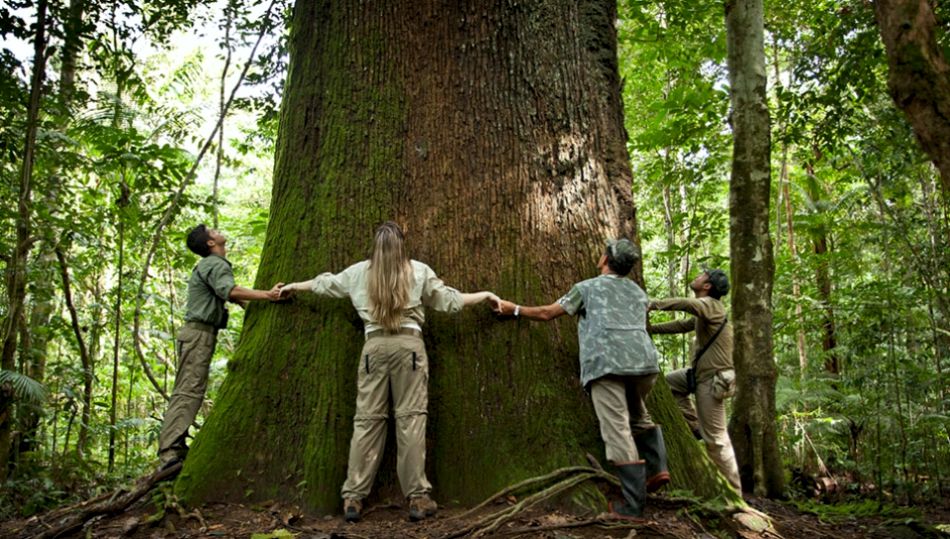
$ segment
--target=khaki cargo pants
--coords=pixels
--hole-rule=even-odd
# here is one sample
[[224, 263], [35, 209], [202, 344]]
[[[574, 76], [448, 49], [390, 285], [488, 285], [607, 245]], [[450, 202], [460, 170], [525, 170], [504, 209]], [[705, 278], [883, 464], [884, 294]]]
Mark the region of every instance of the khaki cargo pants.
[[735, 488], [741, 491], [741, 485], [734, 450], [727, 431], [726, 411], [725, 400], [717, 397], [721, 392], [722, 387], [717, 387], [718, 374], [703, 381], [698, 382], [695, 395], [696, 403], [695, 409], [687, 391], [686, 369], [680, 369], [667, 374], [666, 380], [685, 418], [692, 429], [700, 432], [707, 449], [707, 453], [722, 473]]
[[159, 438], [159, 458], [163, 463], [178, 458], [184, 458], [187, 451], [186, 436], [203, 402], [207, 386], [210, 363], [216, 343], [216, 333], [212, 326], [190, 322], [179, 330], [176, 342], [176, 350], [178, 357], [178, 367], [174, 386], [164, 418]]
[[342, 488], [342, 498], [363, 499], [369, 494], [384, 451], [390, 395], [393, 401], [397, 441], [397, 474], [404, 495], [410, 498], [428, 494], [432, 488], [425, 475], [425, 438], [427, 418], [427, 404], [428, 362], [423, 340], [420, 336], [396, 334], [372, 337], [366, 341], [359, 359], [359, 371], [357, 381], [357, 397], [353, 436], [350, 446], [347, 476]]
[[599, 422], [602, 438], [605, 444], [607, 460], [616, 466], [641, 460], [633, 437], [641, 432], [656, 427], [643, 401], [654, 387], [657, 374], [639, 376], [605, 376], [590, 383], [590, 395]]

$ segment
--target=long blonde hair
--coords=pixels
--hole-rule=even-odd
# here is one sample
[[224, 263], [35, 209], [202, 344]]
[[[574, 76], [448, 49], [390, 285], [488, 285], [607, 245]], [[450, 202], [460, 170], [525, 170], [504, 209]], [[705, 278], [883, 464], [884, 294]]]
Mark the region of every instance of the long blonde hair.
[[403, 232], [397, 224], [388, 220], [377, 228], [375, 235], [374, 246], [368, 270], [368, 295], [371, 306], [370, 313], [375, 321], [388, 331], [394, 333], [398, 331], [403, 317], [403, 311], [408, 305], [413, 275], [411, 264], [405, 250]]

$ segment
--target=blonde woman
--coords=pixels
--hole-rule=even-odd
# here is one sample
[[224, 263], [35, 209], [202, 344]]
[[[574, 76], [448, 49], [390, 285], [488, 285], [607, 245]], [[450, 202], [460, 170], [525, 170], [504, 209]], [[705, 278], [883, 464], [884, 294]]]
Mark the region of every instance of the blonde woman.
[[410, 501], [409, 519], [417, 521], [436, 514], [437, 505], [430, 497], [431, 485], [425, 476], [425, 434], [426, 430], [428, 363], [420, 330], [425, 318], [424, 307], [450, 313], [459, 312], [462, 307], [489, 300], [496, 307], [500, 299], [491, 292], [462, 293], [445, 285], [426, 264], [409, 258], [405, 249], [403, 232], [395, 222], [386, 222], [377, 229], [371, 259], [354, 264], [338, 274], [324, 273], [309, 281], [287, 284], [281, 290], [281, 295], [307, 290], [319, 295], [338, 298], [348, 297], [364, 322], [365, 342], [359, 360], [356, 410], [348, 464], [347, 478], [342, 488], [345, 520], [352, 522], [361, 519], [362, 500], [369, 494], [384, 450], [389, 399], [391, 390], [396, 421], [397, 451], [397, 473], [403, 493]]

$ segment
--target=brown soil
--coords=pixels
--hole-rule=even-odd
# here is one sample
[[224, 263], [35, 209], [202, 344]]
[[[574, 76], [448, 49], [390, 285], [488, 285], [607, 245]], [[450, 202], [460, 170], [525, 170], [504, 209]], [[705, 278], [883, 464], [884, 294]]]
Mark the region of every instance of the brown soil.
[[[465, 510], [456, 508], [441, 509], [436, 517], [415, 524], [408, 520], [406, 508], [395, 504], [370, 506], [364, 512], [363, 522], [346, 524], [339, 515], [322, 517], [304, 515], [296, 508], [276, 504], [253, 506], [238, 504], [211, 504], [190, 512], [166, 507], [166, 517], [149, 522], [160, 511], [153, 502], [142, 500], [122, 515], [94, 520], [71, 537], [101, 538], [124, 537], [146, 539], [248, 537], [284, 530], [299, 539], [442, 538], [475, 522], [478, 518], [501, 507], [487, 508], [479, 515], [458, 519]], [[607, 537], [615, 538], [642, 537], [647, 538], [778, 537], [771, 534], [737, 534], [734, 524], [718, 517], [702, 516], [692, 505], [651, 496], [646, 522], [638, 524], [623, 523], [612, 529], [603, 523], [549, 530], [536, 529], [580, 522], [586, 519], [557, 511], [532, 511], [487, 537], [534, 537], [556, 539]], [[816, 516], [797, 512], [791, 506], [768, 500], [750, 500], [751, 505], [771, 516], [779, 535], [786, 538], [887, 538], [950, 537], [935, 530], [932, 525], [950, 522], [947, 508], [934, 510], [926, 519], [930, 526], [911, 520], [896, 521], [880, 518], [826, 522]], [[0, 524], [0, 537], [21, 537], [25, 525], [29, 522], [32, 530], [37, 530], [35, 517], [30, 521], [13, 521]]]

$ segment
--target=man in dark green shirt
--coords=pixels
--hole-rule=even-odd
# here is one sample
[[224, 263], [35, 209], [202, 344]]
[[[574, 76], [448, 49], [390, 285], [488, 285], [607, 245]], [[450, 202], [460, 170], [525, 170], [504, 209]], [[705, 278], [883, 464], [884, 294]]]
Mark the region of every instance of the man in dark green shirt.
[[217, 331], [226, 327], [228, 319], [227, 301], [244, 306], [251, 300], [278, 300], [281, 282], [268, 291], [251, 289], [235, 285], [231, 264], [226, 258], [226, 238], [218, 231], [201, 224], [190, 231], [187, 240], [187, 247], [202, 258], [194, 268], [188, 283], [188, 293], [184, 327], [179, 330], [176, 342], [178, 361], [175, 385], [165, 414], [159, 439], [159, 456], [163, 469], [184, 459], [187, 452], [186, 435], [202, 404], [207, 386], [210, 362], [216, 343]]

